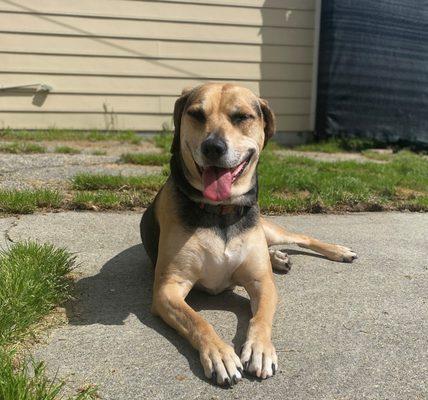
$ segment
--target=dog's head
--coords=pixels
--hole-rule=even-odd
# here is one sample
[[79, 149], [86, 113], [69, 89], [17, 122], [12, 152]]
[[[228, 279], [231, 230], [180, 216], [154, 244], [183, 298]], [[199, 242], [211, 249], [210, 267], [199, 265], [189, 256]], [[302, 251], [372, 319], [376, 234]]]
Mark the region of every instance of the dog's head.
[[236, 85], [209, 83], [197, 87], [193, 89], [185, 89], [175, 104], [174, 113], [175, 136], [171, 150], [173, 154], [180, 153], [183, 165], [183, 171], [186, 179], [192, 187], [202, 192], [205, 199], [214, 203], [233, 203], [233, 199], [245, 194], [254, 186], [256, 169], [260, 154], [268, 139], [273, 136], [275, 129], [275, 120], [274, 115], [265, 100], [259, 98], [247, 89]]

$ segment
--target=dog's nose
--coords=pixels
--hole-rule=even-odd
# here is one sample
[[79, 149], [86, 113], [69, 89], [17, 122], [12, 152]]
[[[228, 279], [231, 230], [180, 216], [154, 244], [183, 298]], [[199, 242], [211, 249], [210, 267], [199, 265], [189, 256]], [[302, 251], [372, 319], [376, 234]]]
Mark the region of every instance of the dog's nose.
[[207, 138], [203, 143], [202, 141], [201, 149], [204, 156], [209, 160], [213, 161], [217, 160], [227, 152], [227, 145], [225, 141], [221, 138], [217, 137]]

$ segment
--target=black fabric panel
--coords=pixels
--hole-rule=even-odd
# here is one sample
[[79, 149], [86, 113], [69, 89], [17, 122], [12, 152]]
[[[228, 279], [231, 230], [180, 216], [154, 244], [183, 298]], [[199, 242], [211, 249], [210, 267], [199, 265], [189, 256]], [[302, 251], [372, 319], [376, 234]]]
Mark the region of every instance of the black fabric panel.
[[323, 0], [321, 24], [316, 131], [319, 136], [357, 136], [371, 138], [386, 142], [402, 141], [417, 144], [428, 145], [428, 0]]

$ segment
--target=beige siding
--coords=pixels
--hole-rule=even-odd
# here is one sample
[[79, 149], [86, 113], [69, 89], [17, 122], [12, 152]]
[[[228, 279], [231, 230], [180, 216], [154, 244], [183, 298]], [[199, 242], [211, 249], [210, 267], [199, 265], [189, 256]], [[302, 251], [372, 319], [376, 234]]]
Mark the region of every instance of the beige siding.
[[170, 124], [174, 100], [183, 87], [196, 85], [206, 81], [233, 81], [248, 87], [268, 99], [278, 117], [278, 128], [283, 131], [310, 130], [310, 120], [315, 0], [204, 0], [200, 1], [72, 0], [65, 2], [54, 0], [0, 0], [0, 88], [39, 84], [49, 85], [53, 89], [49, 94], [37, 93], [30, 88], [0, 90], [0, 127], [23, 128], [123, 129], [158, 130], [165, 124]]

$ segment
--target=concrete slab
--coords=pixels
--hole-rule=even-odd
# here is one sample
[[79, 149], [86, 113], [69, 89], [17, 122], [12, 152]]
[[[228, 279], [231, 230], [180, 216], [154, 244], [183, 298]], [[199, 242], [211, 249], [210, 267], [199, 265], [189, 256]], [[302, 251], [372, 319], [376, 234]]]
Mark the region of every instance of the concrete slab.
[[[86, 383], [98, 383], [102, 399], [307, 399], [426, 399], [428, 395], [428, 240], [428, 214], [408, 213], [379, 213], [340, 215], [311, 215], [279, 217], [274, 220], [293, 230], [352, 247], [360, 256], [353, 265], [331, 262], [308, 251], [290, 249], [293, 266], [288, 275], [275, 275], [280, 298], [272, 338], [279, 354], [280, 372], [274, 378], [261, 382], [246, 379], [230, 390], [215, 387], [205, 380], [196, 352], [170, 328], [150, 314], [152, 270], [140, 243], [138, 228], [140, 215], [129, 213], [58, 213], [24, 216], [8, 232], [13, 241], [30, 238], [68, 248], [77, 254], [80, 265], [78, 269], [84, 276], [78, 281], [76, 299], [66, 306], [70, 323], [53, 331], [46, 343], [36, 348], [36, 356], [46, 361], [50, 372], [68, 379], [68, 388], [75, 388]], [[232, 293], [211, 296], [199, 293], [193, 293], [188, 301], [210, 321], [225, 340], [233, 343], [237, 350], [243, 342], [249, 317], [249, 303], [245, 293], [239, 289]]]

